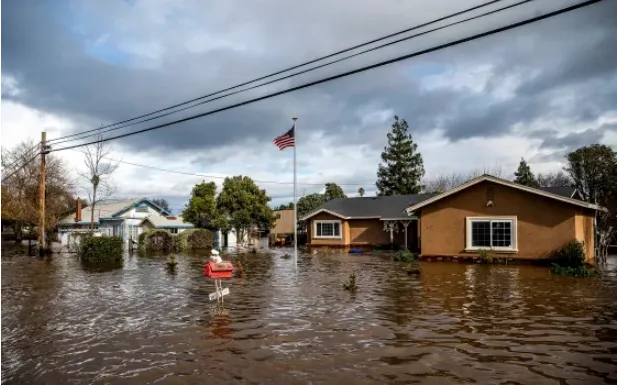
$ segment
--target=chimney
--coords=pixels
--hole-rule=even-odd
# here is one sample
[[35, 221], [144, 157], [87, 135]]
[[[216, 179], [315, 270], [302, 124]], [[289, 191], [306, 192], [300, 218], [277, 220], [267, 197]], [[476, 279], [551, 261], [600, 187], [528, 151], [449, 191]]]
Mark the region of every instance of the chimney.
[[76, 208], [75, 221], [77, 222], [81, 222], [82, 216], [82, 206], [80, 198], [78, 197], [76, 200]]

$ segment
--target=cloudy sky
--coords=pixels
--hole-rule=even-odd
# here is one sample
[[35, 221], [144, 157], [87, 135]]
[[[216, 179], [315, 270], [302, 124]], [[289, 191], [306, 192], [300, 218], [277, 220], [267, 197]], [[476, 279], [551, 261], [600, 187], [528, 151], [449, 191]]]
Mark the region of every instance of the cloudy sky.
[[[220, 177], [242, 174], [259, 181], [279, 205], [292, 197], [292, 150], [278, 151], [271, 141], [292, 126], [291, 116], [297, 115], [299, 194], [318, 192], [326, 181], [340, 183], [349, 195], [361, 188], [373, 193], [378, 162], [395, 114], [407, 120], [424, 160], [427, 176], [499, 167], [509, 174], [524, 156], [537, 173], [560, 170], [565, 152], [585, 144], [602, 143], [617, 147], [617, 1], [606, 0], [588, 7], [536, 23], [345, 78], [162, 129], [111, 142], [114, 159], [160, 168]], [[207, 2], [200, 0], [21, 0], [2, 3], [2, 146], [10, 146], [29, 138], [38, 138], [45, 129], [49, 139], [110, 124], [228, 87], [299, 63], [480, 4], [480, 0], [364, 0], [344, 1], [229, 0]], [[337, 73], [448, 42], [574, 4], [581, 0], [536, 0], [506, 11], [433, 33], [300, 76], [159, 119], [166, 122], [294, 86]], [[166, 197], [175, 209], [181, 209], [196, 182], [221, 179], [174, 174], [122, 163], [114, 176], [118, 197]], [[66, 159], [73, 173], [81, 169], [83, 154], [69, 150], [55, 153]], [[154, 125], [158, 120], [113, 131], [118, 134]], [[505, 0], [485, 10], [515, 3]]]

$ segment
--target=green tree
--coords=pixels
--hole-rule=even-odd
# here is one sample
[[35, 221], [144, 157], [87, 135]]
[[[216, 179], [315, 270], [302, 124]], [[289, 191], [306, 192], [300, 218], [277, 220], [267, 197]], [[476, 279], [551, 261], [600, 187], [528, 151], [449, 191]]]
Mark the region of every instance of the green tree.
[[388, 141], [388, 145], [381, 154], [382, 163], [378, 167], [376, 186], [378, 190], [377, 195], [380, 196], [416, 194], [420, 192], [422, 188], [421, 181], [425, 173], [422, 156], [417, 150], [417, 144], [413, 142], [411, 134], [408, 134], [408, 123], [403, 119], [399, 120], [398, 116], [394, 116], [395, 121], [392, 125], [392, 131], [387, 134]]
[[289, 210], [294, 208], [294, 203], [292, 202], [287, 203], [289, 204], [282, 204], [278, 206], [275, 210]]
[[323, 195], [324, 201], [328, 201], [335, 198], [345, 198], [347, 197], [341, 187], [335, 183], [326, 183], [325, 187], [325, 191]]
[[607, 145], [594, 144], [580, 148], [566, 155], [568, 163], [564, 168], [571, 178], [574, 184], [584, 200], [604, 207], [607, 211], [600, 211], [596, 212], [597, 248], [597, 254], [604, 262], [608, 253], [608, 247], [617, 230], [617, 153]]
[[360, 187], [358, 190], [358, 194], [361, 198], [362, 197], [365, 195], [365, 191], [363, 187]]
[[189, 200], [182, 213], [183, 220], [190, 223], [199, 228], [209, 228], [218, 227], [214, 222], [219, 219], [219, 215], [216, 204], [216, 186], [215, 182], [204, 182], [201, 183], [194, 186], [191, 193], [191, 197]]
[[153, 199], [152, 202], [156, 205], [168, 211], [169, 211], [169, 204], [165, 199], [161, 198], [156, 198], [158, 199]]
[[317, 209], [322, 206], [325, 201], [323, 195], [318, 193], [314, 193], [302, 197], [297, 201], [298, 207], [297, 206], [298, 213], [299, 218]]
[[523, 185], [531, 187], [540, 187], [533, 173], [532, 172], [530, 167], [522, 157], [517, 170], [514, 174], [515, 178], [514, 182]]
[[246, 235], [255, 228], [264, 229], [270, 229], [274, 222], [274, 215], [272, 210], [268, 205], [271, 199], [267, 195], [265, 190], [260, 189], [251, 178], [243, 176], [236, 176], [229, 178], [225, 178], [221, 192], [217, 198], [216, 205], [219, 213], [221, 213], [227, 221], [230, 227], [235, 228], [239, 240], [244, 240]]

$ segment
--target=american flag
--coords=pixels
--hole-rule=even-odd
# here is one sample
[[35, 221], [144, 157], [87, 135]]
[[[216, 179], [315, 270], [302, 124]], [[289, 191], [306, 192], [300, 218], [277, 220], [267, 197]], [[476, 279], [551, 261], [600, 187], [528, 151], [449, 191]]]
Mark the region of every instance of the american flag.
[[295, 145], [295, 134], [294, 136], [295, 124], [291, 129], [284, 134], [275, 138], [273, 142], [280, 150], [282, 150], [288, 147], [294, 147]]

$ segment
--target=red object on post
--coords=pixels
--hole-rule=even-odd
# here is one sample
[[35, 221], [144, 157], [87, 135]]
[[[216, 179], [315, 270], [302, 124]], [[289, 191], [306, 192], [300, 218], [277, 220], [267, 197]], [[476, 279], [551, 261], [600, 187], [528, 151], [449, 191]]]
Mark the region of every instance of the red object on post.
[[213, 262], [207, 262], [204, 266], [204, 275], [211, 278], [232, 278], [233, 266], [231, 262], [227, 261], [223, 261], [219, 263]]

